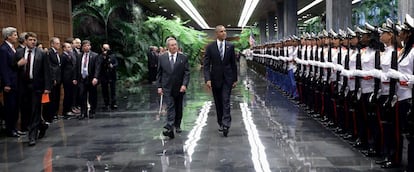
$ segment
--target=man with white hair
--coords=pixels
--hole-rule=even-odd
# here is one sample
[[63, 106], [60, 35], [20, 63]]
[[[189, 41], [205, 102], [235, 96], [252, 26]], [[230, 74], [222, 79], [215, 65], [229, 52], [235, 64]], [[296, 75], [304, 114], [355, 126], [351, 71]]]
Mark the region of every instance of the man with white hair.
[[18, 95], [17, 90], [17, 72], [14, 68], [13, 63], [13, 59], [16, 51], [13, 44], [17, 42], [17, 32], [16, 28], [12, 27], [7, 27], [2, 29], [2, 34], [4, 41], [0, 48], [0, 65], [1, 81], [1, 85], [3, 92], [4, 109], [6, 126], [7, 136], [12, 137], [19, 137], [19, 134], [17, 133], [16, 124], [18, 119], [17, 100]]

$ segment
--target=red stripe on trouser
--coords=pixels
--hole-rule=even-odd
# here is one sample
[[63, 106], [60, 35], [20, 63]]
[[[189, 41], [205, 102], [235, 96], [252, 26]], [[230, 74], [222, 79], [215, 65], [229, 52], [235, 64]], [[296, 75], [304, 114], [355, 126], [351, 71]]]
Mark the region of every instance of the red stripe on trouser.
[[324, 100], [325, 102], [324, 97], [324, 96], [321, 92], [320, 94], [321, 100], [321, 114], [324, 114], [325, 115], [324, 111], [325, 113], [324, 109], [325, 110], [324, 108], [325, 104]]
[[[364, 122], [367, 124], [369, 122], [368, 119], [368, 114], [367, 110], [365, 106], [367, 104], [364, 104], [363, 108], [362, 106], [363, 110], [364, 119], [363, 123]], [[371, 125], [368, 125], [366, 126], [367, 132], [366, 130], [367, 135], [366, 138], [364, 138], [365, 139], [369, 140], [367, 139], [371, 138], [370, 128], [369, 126]], [[364, 99], [363, 101], [365, 101]], [[364, 139], [362, 138], [360, 138], [362, 139]]]
[[345, 128], [348, 129], [349, 129], [349, 115], [348, 106], [346, 102], [346, 99], [344, 102], [343, 115], [345, 115], [345, 121], [346, 119], [345, 124]]
[[399, 152], [400, 148], [400, 139], [399, 122], [399, 102], [397, 102], [395, 106], [396, 106], [395, 115], [395, 132], [397, 144], [396, 145], [395, 162], [399, 163], [400, 161], [400, 154], [399, 156], [400, 150]]
[[380, 137], [381, 143], [381, 150], [383, 150], [384, 146], [384, 136], [383, 138], [384, 134], [384, 130], [383, 125], [381, 121], [382, 121], [381, 119], [381, 115], [379, 106], [376, 106], [377, 114], [376, 112], [377, 116], [378, 122], [380, 129], [380, 135], [381, 139]]
[[354, 130], [354, 136], [358, 136], [357, 126], [356, 115], [356, 109], [354, 106], [353, 116]]

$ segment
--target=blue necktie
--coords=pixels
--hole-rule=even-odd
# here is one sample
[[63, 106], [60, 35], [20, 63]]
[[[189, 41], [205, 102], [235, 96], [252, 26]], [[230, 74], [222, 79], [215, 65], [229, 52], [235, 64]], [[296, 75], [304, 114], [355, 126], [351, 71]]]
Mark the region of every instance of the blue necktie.
[[221, 58], [222, 61], [224, 57], [224, 55], [223, 50], [224, 52], [223, 47], [223, 42], [220, 42], [219, 49], [220, 54]]

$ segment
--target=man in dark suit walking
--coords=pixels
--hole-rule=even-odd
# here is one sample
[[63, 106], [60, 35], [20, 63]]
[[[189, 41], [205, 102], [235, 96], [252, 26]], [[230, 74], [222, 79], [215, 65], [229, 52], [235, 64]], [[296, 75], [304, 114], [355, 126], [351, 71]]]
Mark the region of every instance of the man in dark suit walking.
[[182, 131], [180, 126], [181, 124], [183, 109], [183, 98], [187, 88], [189, 81], [190, 74], [189, 67], [188, 58], [184, 54], [178, 53], [178, 48], [177, 41], [173, 38], [168, 38], [166, 42], [168, 49], [168, 53], [164, 53], [158, 60], [157, 84], [158, 88], [158, 94], [162, 95], [167, 105], [167, 117], [166, 124], [164, 127], [167, 131], [163, 131], [163, 135], [174, 139], [174, 127], [179, 134]]
[[[78, 60], [77, 65], [77, 81], [79, 85], [80, 90], [81, 104], [81, 114], [79, 118], [81, 120], [88, 117], [93, 119], [95, 114], [97, 105], [97, 88], [98, 80], [100, 69], [100, 61], [98, 57], [98, 54], [90, 50], [91, 48], [91, 43], [88, 39], [81, 42], [82, 48], [82, 54]], [[87, 105], [88, 99], [90, 104], [89, 117], [88, 114], [88, 107]]]
[[12, 27], [7, 27], [2, 29], [2, 34], [4, 41], [0, 48], [0, 63], [1, 81], [1, 85], [3, 89], [4, 111], [4, 115], [5, 119], [7, 136], [12, 137], [19, 137], [19, 134], [17, 132], [16, 125], [18, 118], [17, 100], [18, 95], [17, 88], [17, 69], [14, 63], [14, 56], [16, 51], [12, 44], [17, 43], [17, 32], [16, 28]]
[[109, 110], [109, 107], [113, 110], [117, 109], [116, 94], [116, 89], [117, 73], [116, 68], [117, 70], [118, 62], [116, 56], [111, 50], [109, 44], [103, 44], [102, 47], [102, 54], [100, 54], [98, 58], [101, 62], [100, 75], [100, 82], [102, 90], [102, 95], [104, 99], [105, 107], [104, 105], [104, 110]]
[[155, 46], [150, 46], [149, 51], [147, 54], [148, 58], [148, 79], [150, 84], [156, 80], [157, 69], [158, 61], [157, 47]]
[[72, 115], [72, 108], [74, 104], [74, 101], [77, 97], [77, 93], [75, 89], [77, 85], [76, 71], [77, 72], [78, 72], [76, 66], [77, 60], [75, 55], [70, 44], [68, 43], [64, 43], [62, 47], [63, 47], [63, 52], [61, 56], [62, 81], [64, 90], [63, 109], [62, 113], [65, 118], [69, 118], [69, 117], [74, 115]]
[[49, 61], [51, 72], [51, 76], [50, 80], [52, 84], [52, 89], [50, 95], [50, 102], [46, 107], [48, 108], [44, 108], [44, 116], [45, 121], [51, 123], [55, 117], [56, 120], [57, 118], [58, 112], [60, 104], [61, 81], [61, 61], [62, 61], [58, 51], [61, 48], [60, 39], [56, 37], [52, 37], [50, 41], [50, 45], [51, 47], [47, 53]]
[[27, 44], [26, 47], [18, 50], [15, 55], [15, 63], [17, 63], [18, 69], [19, 100], [20, 109], [23, 127], [27, 126], [29, 133], [29, 146], [34, 146], [36, 143], [36, 139], [43, 137], [48, 126], [41, 122], [41, 101], [43, 93], [49, 94], [51, 89], [49, 60], [43, 50], [35, 47], [37, 40], [37, 35], [32, 32], [27, 32], [25, 39]]
[[237, 81], [237, 70], [235, 53], [233, 45], [225, 40], [227, 35], [225, 27], [221, 25], [217, 25], [215, 31], [217, 40], [209, 44], [206, 49], [205, 53], [204, 62], [204, 76], [207, 87], [212, 90], [215, 103], [217, 116], [217, 120], [219, 127], [219, 131], [222, 132], [225, 137], [227, 137], [229, 130], [231, 126], [230, 103], [230, 96], [232, 88], [236, 87]]

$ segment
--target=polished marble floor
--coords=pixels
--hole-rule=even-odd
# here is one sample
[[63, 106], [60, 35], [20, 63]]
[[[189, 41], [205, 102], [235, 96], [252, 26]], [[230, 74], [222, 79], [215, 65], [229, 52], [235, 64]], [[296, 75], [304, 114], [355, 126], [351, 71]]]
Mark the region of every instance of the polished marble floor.
[[[155, 85], [144, 84], [135, 89], [129, 91], [125, 88], [120, 87], [119, 102], [119, 109], [115, 111], [101, 111], [96, 114], [96, 118], [80, 121], [76, 119], [65, 120], [61, 119], [51, 124], [45, 138], [39, 140], [36, 146], [28, 148], [27, 137], [15, 138], [0, 138], [0, 171], [7, 172], [95, 172], [202, 172], [251, 172], [255, 171], [290, 172], [320, 172], [341, 171], [345, 172], [362, 171], [383, 171], [380, 167], [374, 163], [375, 159], [365, 157], [358, 151], [306, 114], [254, 71], [248, 69], [245, 62], [241, 59], [239, 84], [233, 91], [231, 100], [232, 118], [232, 126], [230, 130], [229, 137], [225, 138], [218, 133], [212, 95], [204, 86], [201, 73], [196, 68], [191, 74], [191, 83], [185, 98], [184, 116], [182, 127], [184, 131], [171, 140], [163, 137], [161, 133], [165, 115], [163, 111], [159, 113], [159, 97], [156, 93]], [[387, 171], [400, 171], [396, 169]]]

